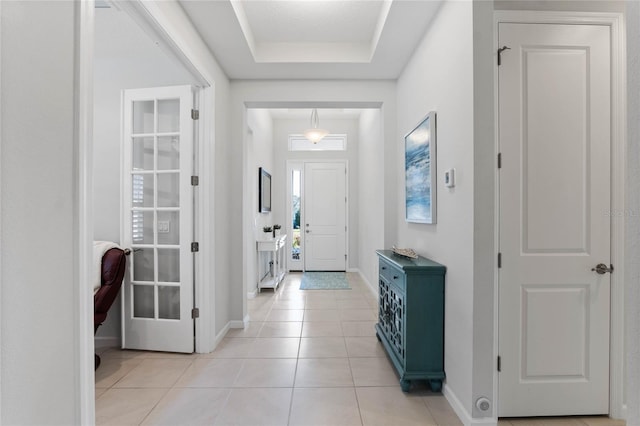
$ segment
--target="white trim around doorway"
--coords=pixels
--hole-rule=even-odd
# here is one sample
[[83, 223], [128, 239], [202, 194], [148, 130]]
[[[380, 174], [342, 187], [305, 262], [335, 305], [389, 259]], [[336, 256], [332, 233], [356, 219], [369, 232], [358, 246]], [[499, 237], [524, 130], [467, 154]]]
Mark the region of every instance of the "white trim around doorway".
[[[622, 419], [626, 418], [625, 371], [625, 314], [624, 310], [625, 242], [625, 204], [626, 104], [626, 51], [624, 17], [618, 13], [527, 11], [494, 11], [494, 47], [498, 47], [498, 23], [519, 23], [600, 25], [610, 27], [611, 41], [611, 76], [612, 80], [611, 93], [611, 151], [612, 172], [611, 191], [611, 260], [617, 273], [611, 275], [610, 374], [609, 417]], [[498, 355], [498, 314], [499, 304], [498, 273], [496, 264], [494, 272], [494, 360]], [[495, 242], [499, 241], [499, 189], [497, 173], [495, 179]], [[494, 66], [494, 95], [495, 127], [498, 128], [498, 69]], [[497, 416], [499, 401], [498, 372], [494, 371], [494, 412]], [[495, 134], [495, 152], [498, 152], [498, 132]]]
[[95, 10], [93, 1], [75, 2], [74, 9], [75, 31], [77, 35], [74, 41], [74, 156], [74, 168], [75, 180], [74, 194], [77, 219], [74, 238], [74, 304], [76, 308], [75, 316], [74, 345], [77, 352], [77, 358], [75, 363], [78, 367], [75, 389], [79, 412], [77, 414], [80, 424], [95, 424], [95, 376], [93, 311], [93, 293], [85, 283], [91, 282], [91, 274], [93, 246], [93, 199], [92, 195], [93, 145], [93, 74], [94, 52], [94, 16]]

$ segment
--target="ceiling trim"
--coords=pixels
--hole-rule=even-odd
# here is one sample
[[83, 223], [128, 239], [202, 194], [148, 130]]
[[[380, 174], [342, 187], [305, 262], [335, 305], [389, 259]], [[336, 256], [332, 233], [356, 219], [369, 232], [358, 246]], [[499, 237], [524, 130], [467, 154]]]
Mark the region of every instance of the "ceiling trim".
[[261, 108], [265, 109], [274, 108], [288, 108], [292, 109], [297, 108], [332, 108], [355, 109], [378, 109], [382, 107], [383, 102], [377, 101], [350, 101], [346, 102], [340, 101], [323, 101], [319, 102], [307, 101], [246, 101], [244, 104], [246, 108]]
[[376, 51], [390, 11], [394, 0], [383, 0], [374, 32], [371, 39], [365, 42], [356, 43], [344, 42], [261, 42], [257, 41], [243, 3], [244, 0], [229, 0], [252, 56], [256, 63], [371, 63]]
[[369, 62], [372, 60], [378, 45], [381, 36], [391, 8], [393, 0], [384, 0], [381, 11], [375, 32], [373, 37], [371, 41]]

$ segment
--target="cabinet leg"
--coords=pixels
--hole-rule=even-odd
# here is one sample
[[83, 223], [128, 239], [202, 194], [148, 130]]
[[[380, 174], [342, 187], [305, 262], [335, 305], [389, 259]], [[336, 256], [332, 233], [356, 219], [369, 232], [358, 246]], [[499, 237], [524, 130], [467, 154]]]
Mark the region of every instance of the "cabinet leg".
[[402, 379], [400, 381], [400, 385], [403, 392], [409, 392], [411, 384], [411, 382], [410, 380]]
[[442, 388], [442, 380], [430, 380], [429, 383], [431, 388], [433, 392], [440, 392]]

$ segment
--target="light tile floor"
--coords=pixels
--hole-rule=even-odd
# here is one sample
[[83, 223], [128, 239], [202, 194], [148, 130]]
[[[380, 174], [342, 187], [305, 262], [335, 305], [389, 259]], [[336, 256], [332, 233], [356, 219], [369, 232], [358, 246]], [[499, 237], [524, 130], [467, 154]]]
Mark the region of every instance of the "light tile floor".
[[[375, 335], [377, 301], [356, 273], [347, 275], [352, 290], [299, 290], [301, 274], [289, 274], [277, 292], [266, 290], [248, 302], [251, 321], [246, 329], [231, 329], [213, 353], [187, 355], [110, 349], [102, 353], [102, 364], [96, 373], [96, 424], [101, 425], [316, 425], [320, 426], [365, 425], [426, 425], [454, 426], [462, 424], [441, 394], [432, 392], [422, 383], [406, 395], [400, 389], [397, 375]], [[624, 422], [617, 422], [603, 417], [571, 418], [558, 419], [506, 419], [499, 422], [499, 426], [553, 426], [557, 425], [606, 426], [624, 426]]]

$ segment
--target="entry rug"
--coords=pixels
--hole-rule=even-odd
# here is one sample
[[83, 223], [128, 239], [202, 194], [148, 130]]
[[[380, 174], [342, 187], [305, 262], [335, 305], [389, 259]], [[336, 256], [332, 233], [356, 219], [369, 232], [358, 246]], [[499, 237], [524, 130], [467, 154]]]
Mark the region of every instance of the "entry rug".
[[302, 277], [300, 288], [302, 290], [318, 290], [351, 289], [348, 283], [345, 272], [305, 272]]

